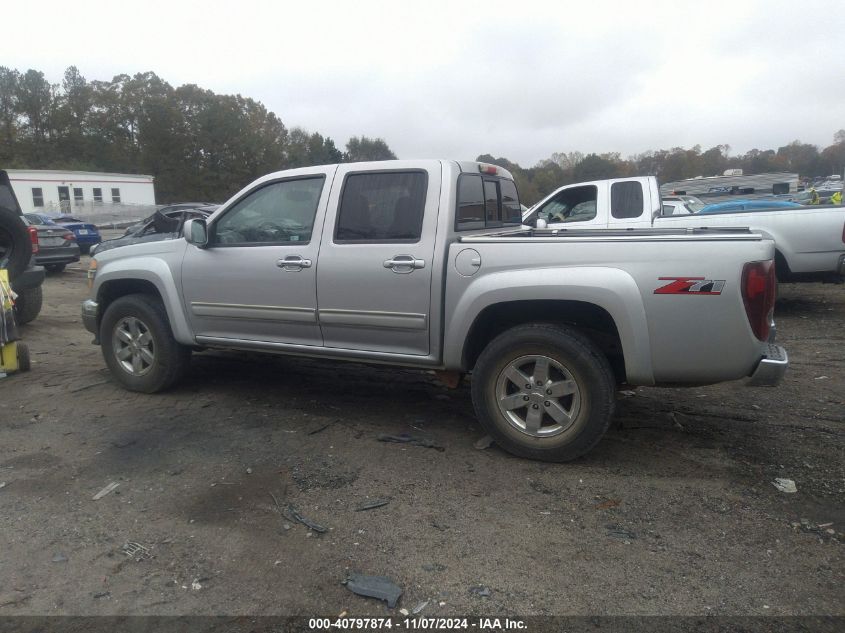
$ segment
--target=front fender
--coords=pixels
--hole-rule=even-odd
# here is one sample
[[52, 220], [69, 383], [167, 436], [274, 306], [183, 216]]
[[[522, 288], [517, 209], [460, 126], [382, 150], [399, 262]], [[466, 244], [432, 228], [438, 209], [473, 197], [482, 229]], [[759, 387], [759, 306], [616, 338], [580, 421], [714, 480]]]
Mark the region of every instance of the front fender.
[[614, 320], [621, 342], [628, 381], [634, 384], [647, 385], [654, 383], [646, 314], [641, 295], [635, 280], [627, 272], [609, 267], [551, 267], [551, 268], [496, 271], [479, 277], [457, 279], [447, 290], [447, 306], [455, 306], [447, 311], [446, 334], [444, 344], [445, 367], [462, 368], [462, 350], [474, 322], [484, 309], [499, 303], [519, 301], [550, 300], [577, 301], [595, 305], [605, 310]]
[[139, 280], [149, 282], [156, 288], [162, 299], [175, 338], [180, 343], [190, 345], [195, 343], [193, 335], [182, 309], [182, 303], [177, 287], [177, 283], [170, 264], [159, 256], [139, 256], [120, 258], [100, 263], [93, 290], [95, 296], [99, 297], [101, 288], [110, 282], [128, 280]]

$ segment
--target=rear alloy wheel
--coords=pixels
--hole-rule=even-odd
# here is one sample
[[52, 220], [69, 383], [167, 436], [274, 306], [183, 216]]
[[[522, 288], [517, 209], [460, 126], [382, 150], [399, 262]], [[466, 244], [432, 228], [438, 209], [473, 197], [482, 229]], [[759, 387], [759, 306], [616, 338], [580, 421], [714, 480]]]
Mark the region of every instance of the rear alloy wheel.
[[500, 372], [496, 385], [496, 395], [499, 411], [515, 429], [533, 437], [550, 437], [564, 432], [572, 426], [578, 415], [581, 401], [580, 390], [571, 372], [555, 359], [545, 355], [528, 355], [519, 357], [510, 363]]
[[554, 462], [570, 461], [586, 453], [598, 443], [610, 425], [615, 403], [615, 381], [607, 359], [592, 341], [575, 329], [557, 324], [530, 324], [510, 329], [498, 336], [484, 349], [475, 366], [472, 377], [472, 396], [477, 415], [484, 428], [501, 447], [518, 456]]
[[100, 338], [103, 356], [113, 376], [128, 390], [152, 393], [166, 389], [180, 379], [187, 369], [191, 353], [190, 349], [178, 343], [173, 336], [164, 306], [156, 296], [136, 294], [118, 298], [107, 307], [100, 325]]

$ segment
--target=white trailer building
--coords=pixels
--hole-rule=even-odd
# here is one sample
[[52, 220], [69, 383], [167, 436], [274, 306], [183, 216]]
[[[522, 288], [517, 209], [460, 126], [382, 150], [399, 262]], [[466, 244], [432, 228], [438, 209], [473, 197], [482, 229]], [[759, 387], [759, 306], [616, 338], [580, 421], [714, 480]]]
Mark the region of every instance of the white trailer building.
[[154, 178], [149, 175], [53, 170], [31, 170], [7, 169], [8, 174], [15, 194], [24, 212], [42, 212], [50, 214], [66, 213], [87, 216], [112, 215], [137, 215], [155, 206]]

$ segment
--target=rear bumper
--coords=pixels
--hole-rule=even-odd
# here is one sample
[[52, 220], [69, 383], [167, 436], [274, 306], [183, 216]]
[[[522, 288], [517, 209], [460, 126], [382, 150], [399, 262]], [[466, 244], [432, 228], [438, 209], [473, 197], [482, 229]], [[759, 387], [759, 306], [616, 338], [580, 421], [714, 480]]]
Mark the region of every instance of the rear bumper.
[[78, 245], [74, 244], [72, 246], [64, 247], [58, 247], [54, 248], [50, 247], [42, 248], [35, 256], [35, 260], [38, 265], [66, 264], [80, 261], [80, 250]]
[[90, 298], [82, 302], [82, 320], [84, 327], [96, 337], [98, 333], [97, 320], [98, 322], [98, 303]]
[[99, 234], [94, 235], [77, 235], [76, 238], [77, 244], [81, 246], [84, 245], [91, 245], [100, 243], [103, 240]]
[[764, 354], [757, 367], [751, 376], [747, 384], [750, 386], [776, 386], [782, 379], [788, 368], [788, 356], [786, 351], [783, 347], [770, 343], [766, 345]]

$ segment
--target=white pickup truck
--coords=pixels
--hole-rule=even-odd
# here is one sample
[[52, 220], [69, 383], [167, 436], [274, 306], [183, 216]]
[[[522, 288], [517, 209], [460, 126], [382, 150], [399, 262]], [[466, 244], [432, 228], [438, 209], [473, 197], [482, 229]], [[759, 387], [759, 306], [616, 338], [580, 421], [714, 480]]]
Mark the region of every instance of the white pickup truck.
[[525, 224], [534, 225], [538, 215], [546, 220], [549, 228], [560, 230], [610, 228], [620, 229], [653, 227], [660, 228], [745, 227], [769, 235], [776, 243], [776, 272], [780, 281], [828, 279], [840, 280], [845, 273], [845, 207], [833, 205], [736, 212], [702, 215], [689, 213], [688, 207], [683, 214], [664, 215], [657, 180], [653, 177], [637, 177], [576, 183], [561, 187], [528, 210], [523, 217]]
[[[771, 343], [775, 283], [772, 240], [747, 230], [691, 230], [583, 231], [570, 235], [522, 227], [518, 192], [509, 172], [491, 165], [443, 160], [418, 160], [319, 166], [273, 173], [247, 186], [206, 219], [187, 220], [183, 234], [96, 252], [89, 271], [91, 297], [82, 304], [83, 322], [101, 346], [104, 358], [115, 379], [130, 390], [153, 393], [174, 384], [186, 370], [192, 350], [199, 348], [233, 349], [388, 364], [435, 370], [454, 382], [464, 373], [472, 372], [472, 400], [481, 423], [502, 447], [518, 455], [545, 460], [571, 460], [593, 447], [608, 428], [614, 407], [616, 385], [703, 384], [750, 377], [753, 384], [775, 385], [789, 365], [785, 350]], [[374, 397], [396, 397], [385, 383], [366, 387]]]

